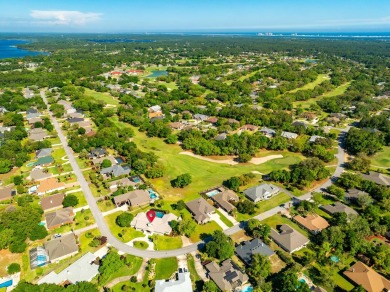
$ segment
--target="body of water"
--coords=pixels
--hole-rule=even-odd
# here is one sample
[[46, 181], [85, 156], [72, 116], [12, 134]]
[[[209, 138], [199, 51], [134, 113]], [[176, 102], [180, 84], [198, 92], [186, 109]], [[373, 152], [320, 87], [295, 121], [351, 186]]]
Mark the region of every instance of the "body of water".
[[151, 72], [153, 73], [149, 75], [146, 77], [152, 78], [156, 78], [162, 76], [167, 76], [168, 74], [168, 72], [164, 70], [155, 70]]
[[0, 40], [0, 59], [11, 58], [19, 58], [27, 56], [34, 56], [42, 54], [48, 55], [44, 52], [40, 52], [30, 51], [26, 50], [17, 48], [18, 45], [26, 44], [30, 43], [28, 41], [20, 40]]

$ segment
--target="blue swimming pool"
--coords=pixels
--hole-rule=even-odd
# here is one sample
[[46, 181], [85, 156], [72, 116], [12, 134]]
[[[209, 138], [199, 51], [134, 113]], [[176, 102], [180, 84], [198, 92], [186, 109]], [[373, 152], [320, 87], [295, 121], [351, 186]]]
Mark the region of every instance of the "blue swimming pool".
[[217, 189], [216, 190], [212, 190], [212, 191], [206, 193], [207, 196], [210, 197], [211, 197], [221, 192]]
[[137, 183], [141, 183], [142, 181], [140, 177], [136, 176], [132, 178], [133, 182]]
[[253, 291], [253, 287], [251, 286], [247, 286], [245, 287], [241, 290], [239, 291], [242, 292], [252, 292]]
[[298, 282], [305, 283], [306, 283], [306, 280], [302, 278], [298, 280], [300, 281]]
[[163, 212], [159, 211], [155, 211], [156, 215], [156, 217], [160, 218], [164, 218], [162, 217], [166, 214]]
[[329, 258], [334, 262], [337, 263], [339, 262], [339, 257], [338, 257], [334, 255]]

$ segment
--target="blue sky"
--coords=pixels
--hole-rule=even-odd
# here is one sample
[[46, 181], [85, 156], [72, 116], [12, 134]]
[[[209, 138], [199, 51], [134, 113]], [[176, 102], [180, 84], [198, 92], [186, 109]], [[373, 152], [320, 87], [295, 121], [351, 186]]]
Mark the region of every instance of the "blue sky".
[[140, 32], [171, 32], [204, 31], [224, 32], [229, 31], [284, 32], [390, 32], [390, 0], [266, 0], [141, 0], [137, 1], [131, 0], [85, 0], [16, 0], [12, 1], [0, 0], [0, 32], [86, 32], [109, 33]]

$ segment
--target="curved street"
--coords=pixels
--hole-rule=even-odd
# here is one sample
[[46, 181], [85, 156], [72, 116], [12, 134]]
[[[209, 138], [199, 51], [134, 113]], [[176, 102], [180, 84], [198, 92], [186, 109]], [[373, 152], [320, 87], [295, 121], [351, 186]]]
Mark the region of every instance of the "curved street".
[[[200, 248], [205, 242], [201, 241], [188, 246], [173, 250], [161, 251], [156, 251], [142, 250], [125, 244], [115, 237], [111, 232], [105, 221], [102, 213], [98, 207], [95, 199], [88, 184], [77, 163], [73, 152], [69, 146], [60, 126], [56, 119], [49, 110], [49, 114], [54, 127], [57, 132], [62, 144], [69, 159], [69, 161], [80, 184], [82, 190], [102, 236], [106, 237], [109, 244], [122, 252], [144, 258], [160, 258], [175, 257], [193, 252]], [[338, 165], [334, 174], [331, 179], [328, 180], [315, 191], [317, 191], [327, 187], [332, 184], [332, 180], [339, 176], [342, 173], [345, 159], [344, 152], [342, 145], [348, 129], [344, 129], [339, 137], [338, 151], [337, 155]], [[281, 207], [276, 207], [254, 217], [254, 218], [262, 220], [276, 214], [284, 208]], [[246, 222], [242, 222], [224, 230], [224, 234], [231, 235], [239, 231], [244, 228]], [[41, 97], [49, 109], [49, 106], [44, 91], [41, 91]], [[301, 199], [308, 199], [312, 196], [310, 192], [298, 198]]]

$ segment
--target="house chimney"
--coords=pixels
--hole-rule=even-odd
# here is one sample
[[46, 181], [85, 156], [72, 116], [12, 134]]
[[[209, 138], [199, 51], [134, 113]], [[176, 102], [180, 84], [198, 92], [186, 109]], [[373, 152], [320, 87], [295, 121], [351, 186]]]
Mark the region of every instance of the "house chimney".
[[352, 272], [356, 271], [355, 270], [355, 268], [352, 268]]
[[52, 201], [52, 200], [50, 200], [50, 204], [54, 203]]

